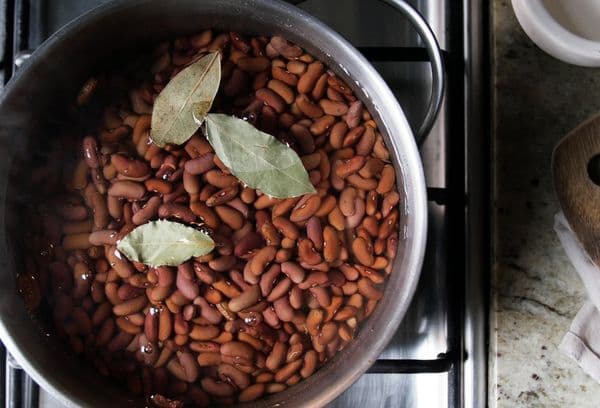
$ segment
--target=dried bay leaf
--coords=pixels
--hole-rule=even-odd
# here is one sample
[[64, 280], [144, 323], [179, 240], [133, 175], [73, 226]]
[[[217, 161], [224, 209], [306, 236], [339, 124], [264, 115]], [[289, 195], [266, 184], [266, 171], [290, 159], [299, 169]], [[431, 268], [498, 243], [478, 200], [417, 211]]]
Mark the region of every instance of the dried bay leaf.
[[152, 113], [151, 128], [151, 138], [154, 144], [162, 147], [168, 144], [180, 145], [187, 141], [201, 125], [198, 120], [202, 121], [210, 109], [219, 88], [221, 77], [221, 60], [220, 53], [214, 52], [208, 54], [184, 69], [175, 76], [160, 93], [156, 99]]
[[[206, 115], [205, 122], [207, 138], [219, 158], [230, 170], [234, 175], [247, 185], [275, 198], [288, 198], [316, 192], [300, 159], [294, 150], [279, 141], [274, 137], [257, 129], [251, 124], [241, 119], [229, 115], [211, 113]], [[200, 111], [198, 121], [202, 118]]]
[[215, 243], [207, 234], [194, 228], [175, 222], [164, 220], [159, 220], [146, 223], [137, 227], [118, 242], [117, 249], [130, 260], [153, 266], [167, 265], [172, 266], [178, 266], [192, 257], [205, 255], [214, 249]]

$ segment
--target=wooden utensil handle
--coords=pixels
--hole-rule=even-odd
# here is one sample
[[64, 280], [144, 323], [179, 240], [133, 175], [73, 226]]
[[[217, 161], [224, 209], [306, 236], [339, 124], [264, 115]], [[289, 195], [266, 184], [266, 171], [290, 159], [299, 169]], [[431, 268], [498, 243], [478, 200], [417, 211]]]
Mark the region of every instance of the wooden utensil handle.
[[555, 190], [562, 210], [571, 227], [583, 246], [597, 266], [600, 266], [600, 185], [596, 184], [590, 177], [588, 168], [592, 159], [600, 154], [600, 114], [584, 122], [562, 139], [554, 150], [552, 160], [552, 168]]

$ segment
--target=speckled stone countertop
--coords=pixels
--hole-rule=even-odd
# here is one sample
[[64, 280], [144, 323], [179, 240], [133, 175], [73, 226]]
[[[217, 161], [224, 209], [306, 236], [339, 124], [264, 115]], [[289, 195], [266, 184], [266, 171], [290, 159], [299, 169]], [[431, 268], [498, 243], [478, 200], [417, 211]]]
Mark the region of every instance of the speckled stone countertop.
[[570, 130], [583, 120], [600, 110], [600, 69], [582, 68], [568, 65], [549, 56], [534, 45], [519, 26], [509, 0], [494, 0], [492, 20], [494, 37], [493, 64], [493, 91], [495, 100], [494, 129], [495, 187], [494, 191], [495, 229], [490, 326], [489, 383], [489, 407], [559, 406], [600, 407], [600, 385], [587, 376], [576, 364], [558, 350], [559, 343], [585, 298], [584, 288], [561, 247], [553, 229], [553, 218], [559, 207], [552, 188], [550, 163], [553, 146]]

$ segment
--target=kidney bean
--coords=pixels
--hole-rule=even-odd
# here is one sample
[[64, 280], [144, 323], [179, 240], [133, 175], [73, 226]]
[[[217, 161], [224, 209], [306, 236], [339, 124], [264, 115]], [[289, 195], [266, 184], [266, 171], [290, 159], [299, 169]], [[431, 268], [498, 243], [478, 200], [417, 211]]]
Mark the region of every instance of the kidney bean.
[[138, 178], [143, 177], [148, 175], [150, 170], [149, 166], [146, 163], [139, 160], [127, 157], [121, 154], [112, 154], [111, 157], [111, 163], [120, 174], [130, 177], [134, 178]]
[[302, 262], [304, 262], [310, 265], [316, 265], [322, 261], [320, 254], [315, 250], [312, 241], [305, 239], [300, 239], [298, 243], [298, 256]]
[[304, 221], [311, 217], [316, 211], [320, 205], [321, 201], [320, 197], [317, 195], [306, 195], [298, 202], [292, 211], [289, 219], [293, 222], [299, 222]]
[[254, 93], [257, 99], [265, 103], [265, 105], [272, 107], [277, 113], [283, 112], [285, 108], [286, 102], [283, 97], [273, 90], [269, 88], [261, 88]]
[[259, 383], [249, 386], [241, 391], [237, 399], [241, 402], [248, 402], [253, 401], [261, 397], [265, 392], [266, 387], [265, 384]]
[[283, 296], [287, 296], [288, 292], [292, 286], [292, 282], [288, 277], [279, 281], [271, 291], [267, 298], [267, 301], [272, 302], [277, 299]]
[[295, 45], [291, 44], [285, 39], [279, 36], [274, 36], [269, 43], [274, 50], [285, 57], [291, 59], [299, 57], [303, 52], [301, 48]]
[[397, 226], [399, 214], [397, 209], [393, 209], [382, 221], [379, 229], [378, 238], [382, 240], [386, 239], [392, 232], [393, 229]]
[[307, 116], [312, 119], [316, 119], [322, 117], [324, 113], [321, 107], [313, 102], [304, 94], [299, 94], [294, 103], [301, 113]]
[[273, 307], [279, 319], [285, 322], [288, 322], [292, 320], [294, 315], [294, 311], [289, 302], [289, 298], [284, 296], [278, 299], [273, 302]]
[[[238, 229], [242, 227], [244, 222], [244, 218], [240, 212], [228, 206], [217, 206], [213, 208], [221, 221], [233, 229]], [[211, 221], [211, 223], [218, 225], [218, 221], [215, 217], [215, 220], [209, 218], [213, 215], [207, 211], [199, 206], [197, 209], [199, 213], [205, 213], [205, 220], [207, 219]], [[209, 225], [208, 222], [204, 221]]]
[[[273, 79], [268, 82], [267, 87], [278, 95], [284, 103], [289, 104], [293, 103], [295, 96], [294, 91], [284, 82], [277, 79]], [[282, 107], [281, 111], [277, 111], [280, 113], [284, 110]], [[257, 98], [263, 100], [258, 96], [257, 94]]]
[[172, 218], [176, 219], [181, 220], [187, 223], [191, 223], [195, 221], [196, 217], [194, 213], [186, 206], [174, 203], [166, 203], [159, 206], [158, 210], [158, 214], [159, 218]]
[[222, 189], [216, 192], [208, 198], [205, 202], [207, 206], [212, 207], [219, 206], [226, 203], [230, 201], [236, 197], [238, 193], [238, 185], [233, 185]]
[[305, 73], [300, 77], [297, 88], [299, 93], [305, 94], [310, 92], [314, 87], [317, 81], [324, 71], [324, 65], [320, 62], [316, 61], [308, 65]]
[[233, 312], [238, 312], [247, 308], [257, 303], [261, 295], [260, 291], [260, 287], [257, 285], [253, 285], [238, 296], [230, 300], [228, 304], [229, 309]]
[[147, 298], [144, 296], [138, 296], [138, 297], [122, 302], [118, 304], [113, 307], [113, 313], [117, 316], [124, 316], [132, 314], [137, 312], [143, 309], [143, 308], [147, 303]]
[[134, 181], [117, 181], [111, 185], [111, 186], [108, 190], [108, 195], [131, 200], [139, 200], [145, 196], [146, 190], [144, 184], [139, 183]]
[[83, 139], [83, 153], [84, 159], [89, 168], [98, 169], [100, 166], [100, 161], [98, 157], [98, 149], [96, 141], [92, 136], [88, 136]]
[[320, 99], [319, 104], [325, 113], [325, 114], [335, 116], [342, 116], [348, 112], [348, 106], [343, 102], [334, 101], [327, 99]]
[[319, 77], [314, 86], [311, 93], [312, 98], [316, 100], [321, 100], [324, 96], [326, 92], [327, 88], [327, 80], [329, 75], [326, 72]]
[[275, 381], [279, 382], [283, 382], [287, 380], [300, 369], [303, 363], [303, 359], [298, 359], [284, 366], [278, 370], [275, 374]]

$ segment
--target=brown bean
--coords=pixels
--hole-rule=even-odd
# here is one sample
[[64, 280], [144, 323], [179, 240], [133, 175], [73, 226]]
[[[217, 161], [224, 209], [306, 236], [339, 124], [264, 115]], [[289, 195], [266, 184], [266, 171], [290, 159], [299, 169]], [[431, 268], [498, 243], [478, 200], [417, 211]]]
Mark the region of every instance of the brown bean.
[[324, 71], [324, 65], [320, 62], [316, 61], [308, 65], [306, 72], [302, 75], [298, 81], [297, 89], [299, 93], [305, 94], [311, 92], [315, 85], [317, 81]]
[[146, 163], [136, 159], [128, 157], [124, 155], [120, 154], [113, 154], [111, 157], [111, 163], [119, 173], [125, 176], [135, 178], [140, 178], [148, 175], [150, 170]]
[[322, 285], [326, 284], [328, 281], [328, 277], [326, 273], [322, 272], [311, 272], [304, 281], [297, 285], [302, 289], [307, 289], [311, 287]]
[[278, 113], [282, 113], [284, 110], [286, 105], [286, 101], [276, 92], [269, 88], [263, 88], [256, 91], [255, 95], [257, 99], [263, 101], [267, 105], [271, 107]]
[[285, 83], [277, 79], [273, 79], [268, 82], [268, 88], [273, 91], [287, 104], [293, 103], [295, 96], [294, 91]]
[[375, 287], [371, 280], [367, 278], [362, 278], [358, 280], [358, 289], [360, 294], [364, 296], [370, 300], [380, 300], [383, 294], [382, 291]]
[[108, 245], [116, 245], [118, 236], [117, 231], [113, 230], [99, 230], [93, 232], [89, 234], [89, 240], [90, 244], [95, 246]]
[[133, 181], [118, 181], [112, 184], [108, 191], [108, 195], [131, 200], [139, 200], [145, 196], [146, 190], [144, 184]]
[[[285, 69], [281, 67], [272, 66], [271, 74], [274, 79], [281, 81], [290, 86], [295, 87], [298, 82], [298, 77]], [[265, 79], [265, 83], [267, 82]]]
[[185, 171], [193, 175], [199, 175], [204, 173], [214, 168], [215, 167], [214, 160], [214, 153], [208, 152], [190, 160], [186, 161], [185, 166]]
[[281, 342], [276, 342], [266, 360], [266, 367], [272, 371], [276, 371], [285, 361], [286, 356], [288, 348], [286, 344]]
[[220, 330], [218, 326], [210, 325], [201, 326], [199, 325], [194, 325], [191, 331], [190, 331], [189, 335], [193, 340], [202, 341], [211, 340], [216, 338], [220, 334]]
[[96, 140], [92, 136], [88, 136], [83, 139], [83, 151], [84, 159], [89, 168], [98, 169], [100, 166], [100, 161], [98, 157], [98, 150]]
[[351, 103], [345, 118], [346, 124], [347, 122], [348, 127], [353, 128], [357, 126], [362, 118], [362, 112], [363, 106], [362, 102], [357, 100]]
[[345, 122], [338, 122], [332, 126], [330, 133], [329, 142], [333, 148], [337, 149], [341, 149], [343, 145], [343, 142], [348, 131], [348, 127]]
[[326, 345], [334, 341], [337, 336], [338, 328], [337, 323], [333, 322], [328, 322], [323, 325], [317, 339], [318, 343], [322, 345]]
[[290, 59], [299, 57], [303, 52], [301, 48], [296, 45], [289, 43], [285, 38], [278, 36], [271, 37], [270, 46], [277, 52], [285, 57]]
[[266, 388], [265, 384], [259, 383], [249, 386], [241, 391], [237, 399], [241, 402], [248, 402], [253, 401], [261, 397], [265, 392]]
[[171, 193], [173, 188], [172, 184], [165, 180], [153, 179], [151, 178], [144, 181], [144, 184], [148, 191], [161, 193], [162, 194], [167, 194]]
[[340, 160], [336, 161], [335, 166], [335, 171], [337, 176], [341, 178], [345, 178], [354, 173], [358, 172], [363, 166], [365, 162], [366, 158], [363, 156], [358, 156], [358, 155], [348, 159]]
[[216, 192], [208, 198], [205, 202], [207, 206], [212, 207], [219, 206], [228, 202], [235, 198], [237, 196], [239, 187], [236, 185], [232, 185], [222, 189]]
[[304, 94], [301, 94], [296, 98], [295, 103], [297, 107], [302, 113], [310, 118], [314, 119], [322, 117], [324, 113], [320, 106], [314, 103]]
[[292, 281], [288, 278], [280, 280], [271, 291], [267, 298], [267, 302], [272, 302], [277, 299], [283, 296], [287, 296], [288, 292], [292, 286]]
[[[204, 177], [208, 183], [218, 188], [223, 189], [227, 188], [233, 185], [238, 183], [238, 181], [233, 175], [226, 174], [219, 170], [209, 170], [208, 172], [204, 173]], [[217, 158], [215, 155], [215, 159]]]
[[330, 226], [326, 226], [323, 230], [323, 238], [324, 242], [323, 253], [325, 261], [332, 262], [339, 258], [341, 248], [340, 241], [338, 237], [337, 232]]
[[289, 261], [281, 264], [281, 271], [289, 277], [291, 281], [297, 284], [302, 282], [305, 277], [305, 270], [296, 263]]
[[320, 254], [315, 250], [312, 241], [305, 239], [300, 239], [298, 243], [298, 256], [302, 262], [304, 262], [310, 265], [316, 265], [322, 261]]
[[399, 214], [397, 209], [393, 209], [384, 219], [381, 223], [379, 230], [378, 237], [380, 239], [386, 239], [392, 232], [394, 228], [396, 228], [398, 222]]
[[319, 136], [325, 134], [331, 127], [335, 122], [335, 118], [330, 115], [326, 115], [320, 117], [316, 119], [309, 129], [311, 133], [315, 136]]
[[129, 334], [138, 334], [142, 332], [142, 328], [141, 327], [134, 324], [126, 317], [120, 316], [122, 317], [118, 317], [115, 321], [117, 323], [117, 327], [122, 331]]
[[281, 267], [277, 264], [273, 264], [268, 268], [266, 272], [261, 275], [259, 284], [261, 291], [262, 296], [267, 296], [271, 291], [274, 284], [275, 280], [281, 271]]
[[303, 363], [303, 359], [298, 359], [284, 366], [278, 370], [275, 374], [275, 382], [283, 382], [290, 378], [294, 374], [300, 369]]
[[365, 179], [357, 174], [350, 174], [346, 179], [350, 184], [357, 188], [361, 190], [367, 191], [376, 189], [378, 184], [376, 179]]
[[266, 384], [265, 388], [265, 392], [269, 394], [278, 393], [283, 391], [288, 387], [284, 384], [278, 383], [269, 383], [271, 384]]
[[[213, 229], [217, 229], [220, 223], [218, 218], [214, 211], [201, 201], [196, 201], [191, 203], [190, 204], [190, 210], [198, 217], [200, 221], [204, 223], [209, 227]], [[236, 210], [230, 209], [234, 212]]]
[[156, 196], [153, 196], [147, 201], [145, 205], [132, 215], [132, 220], [135, 225], [140, 225], [144, 224], [154, 217], [158, 215], [160, 206], [162, 202], [160, 198]]
[[319, 362], [318, 359], [318, 353], [314, 350], [308, 350], [303, 359], [303, 364], [299, 374], [304, 378], [307, 378], [313, 374], [316, 369]]
[[145, 295], [143, 296], [139, 296], [135, 298], [128, 300], [118, 304], [113, 307], [113, 313], [117, 316], [126, 316], [138, 312], [143, 309], [146, 304], [148, 300]]
[[[222, 360], [221, 355], [217, 347], [216, 352], [201, 352], [197, 357], [197, 362], [200, 367], [216, 366], [220, 365]], [[199, 344], [202, 342], [194, 342], [193, 344]], [[216, 344], [215, 342], [211, 344]]]
[[249, 375], [238, 369], [232, 365], [228, 364], [220, 364], [218, 367], [218, 373], [220, 378], [224, 381], [233, 382], [239, 389], [243, 389], [247, 388], [250, 384], [250, 379]]
[[278, 299], [273, 302], [273, 307], [279, 319], [285, 322], [291, 322], [294, 316], [294, 311], [289, 302], [289, 298], [284, 296]]
[[310, 218], [316, 212], [319, 207], [321, 203], [321, 198], [317, 195], [307, 195], [302, 198], [294, 208], [291, 213], [289, 219], [293, 222], [299, 222], [304, 221]]
[[256, 253], [250, 261], [251, 262], [250, 269], [253, 274], [258, 276], [264, 271], [267, 264], [271, 262], [274, 258], [277, 251], [276, 247], [268, 246], [257, 251]]
[[319, 104], [325, 113], [325, 114], [335, 116], [342, 116], [348, 112], [348, 106], [343, 102], [334, 101], [327, 99], [320, 99]]
[[384, 166], [381, 175], [376, 191], [380, 194], [385, 194], [391, 191], [394, 185], [395, 181], [395, 174], [394, 170], [392, 166], [388, 164]]
[[363, 134], [360, 140], [356, 146], [356, 151], [357, 155], [361, 155], [366, 156], [370, 154], [372, 150], [376, 139], [375, 134], [375, 130], [370, 126], [366, 126]]
[[[299, 232], [297, 227], [291, 221], [286, 218], [282, 217], [277, 217], [272, 220], [273, 224], [283, 236], [290, 239], [295, 240], [299, 237]], [[303, 209], [304, 216], [307, 211]]]
[[239, 229], [243, 226], [244, 218], [242, 214], [238, 211], [228, 206], [224, 206], [220, 205], [213, 208], [221, 220], [230, 227], [235, 230]]
[[292, 60], [287, 63], [286, 67], [288, 71], [296, 75], [302, 75], [306, 70], [306, 64], [300, 61], [294, 60]]
[[252, 285], [238, 296], [230, 300], [228, 304], [229, 309], [233, 312], [238, 312], [245, 309], [257, 303], [261, 295], [260, 288], [258, 285]]
[[328, 76], [329, 76], [326, 72], [319, 77], [319, 78], [315, 84], [315, 85], [311, 93], [311, 95], [315, 100], [319, 100], [323, 98], [326, 92], [327, 88]]
[[130, 262], [113, 246], [106, 246], [105, 249], [105, 254], [110, 266], [115, 269], [118, 275], [122, 278], [128, 278], [134, 274], [134, 269]]
[[314, 247], [318, 250], [323, 250], [323, 231], [321, 223], [318, 217], [312, 216], [307, 222], [306, 226], [307, 236], [313, 243]]
[[231, 341], [221, 345], [220, 350], [222, 355], [240, 359], [248, 361], [253, 361], [255, 352], [253, 348], [249, 345], [243, 342], [235, 341]]

